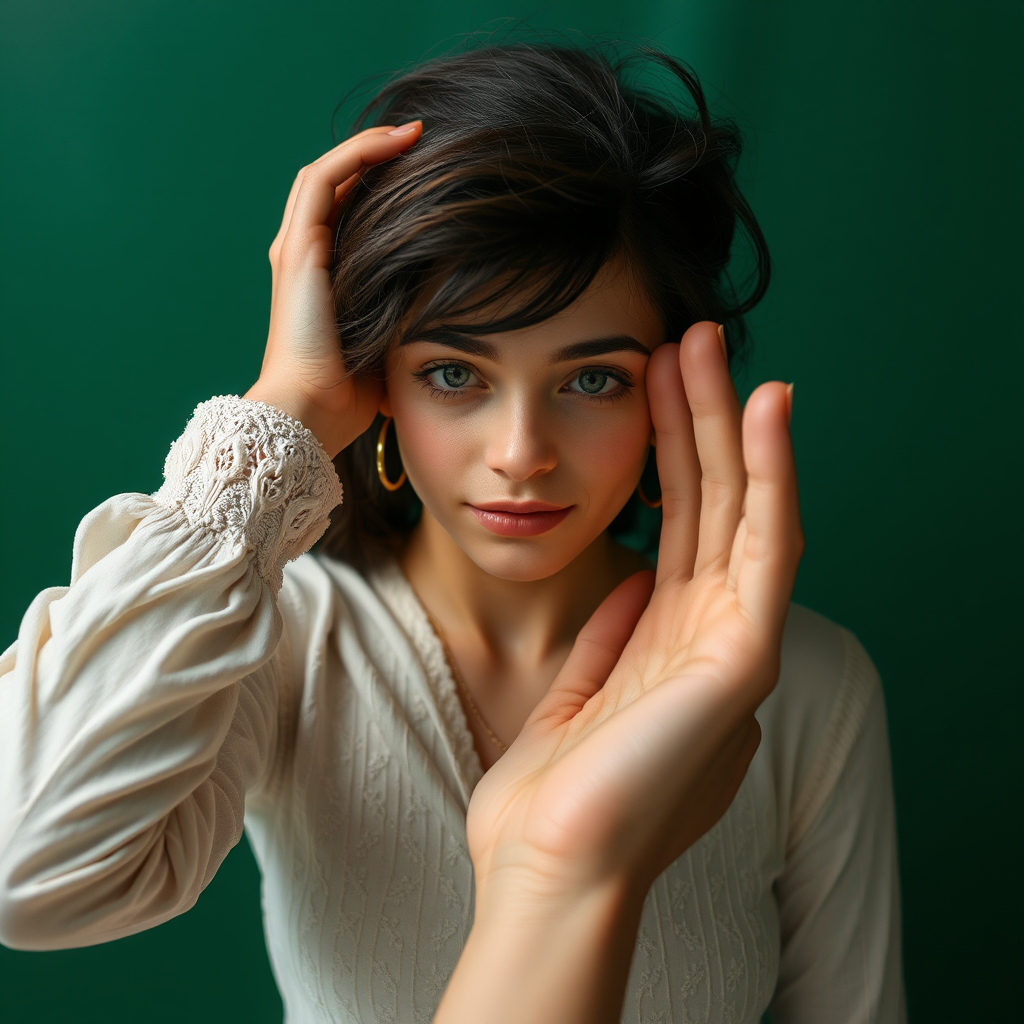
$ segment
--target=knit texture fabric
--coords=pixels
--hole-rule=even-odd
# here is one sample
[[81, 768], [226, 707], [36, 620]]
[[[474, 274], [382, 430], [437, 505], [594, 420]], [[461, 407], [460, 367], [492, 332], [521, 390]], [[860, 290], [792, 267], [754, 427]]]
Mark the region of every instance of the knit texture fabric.
[[[191, 908], [245, 830], [262, 871], [262, 906], [268, 950], [290, 1024], [430, 1024], [473, 925], [476, 887], [464, 829], [468, 807], [483, 770], [442, 646], [416, 593], [393, 557], [362, 572], [335, 559], [303, 553], [323, 532], [342, 491], [333, 466], [311, 432], [275, 407], [222, 395], [200, 405], [166, 460], [166, 481], [156, 494], [116, 494], [85, 515], [76, 531], [70, 586], [42, 590], [24, 613], [17, 642], [0, 656], [0, 942], [18, 949], [58, 949], [107, 942], [160, 924]], [[725, 816], [655, 880], [644, 903], [620, 1018], [623, 1024], [757, 1024], [768, 1007], [774, 1024], [905, 1024], [896, 829], [884, 699], [878, 673], [857, 637], [812, 610], [791, 603], [783, 635], [778, 685], [756, 712], [763, 739]]]

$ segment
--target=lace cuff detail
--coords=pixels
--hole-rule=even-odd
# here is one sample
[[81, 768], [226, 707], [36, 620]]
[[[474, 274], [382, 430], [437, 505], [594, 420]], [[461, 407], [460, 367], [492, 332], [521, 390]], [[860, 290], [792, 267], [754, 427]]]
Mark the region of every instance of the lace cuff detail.
[[192, 526], [208, 528], [245, 546], [252, 553], [258, 570], [275, 595], [282, 588], [284, 564], [306, 552], [328, 529], [330, 512], [342, 501], [343, 491], [334, 466], [315, 436], [297, 420], [271, 405], [234, 396], [218, 396], [198, 405], [181, 436], [172, 444], [164, 466], [165, 482], [152, 497], [162, 504], [181, 512]]

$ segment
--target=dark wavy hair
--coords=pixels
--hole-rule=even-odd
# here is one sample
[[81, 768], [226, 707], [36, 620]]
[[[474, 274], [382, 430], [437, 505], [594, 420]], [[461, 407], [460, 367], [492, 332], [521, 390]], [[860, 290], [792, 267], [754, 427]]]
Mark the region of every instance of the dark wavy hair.
[[[585, 47], [514, 42], [430, 60], [385, 85], [357, 117], [352, 132], [371, 125], [423, 121], [423, 137], [409, 152], [366, 170], [344, 203], [337, 229], [332, 275], [336, 319], [346, 365], [356, 375], [382, 375], [389, 347], [409, 338], [456, 332], [477, 335], [520, 329], [550, 318], [579, 297], [609, 258], [624, 258], [663, 319], [666, 340], [678, 340], [690, 324], [705, 319], [725, 324], [731, 362], [745, 359], [749, 333], [742, 317], [763, 297], [769, 283], [770, 263], [766, 242], [734, 178], [743, 140], [732, 120], [712, 120], [697, 76], [688, 65], [648, 46], [617, 54], [601, 44]], [[421, 506], [409, 483], [390, 493], [377, 480], [375, 450], [382, 419], [379, 415], [369, 429], [334, 460], [347, 494], [318, 549], [327, 554], [364, 567], [381, 548], [395, 550], [417, 520]], [[609, 528], [618, 539], [648, 553], [655, 544], [661, 518], [633, 497]], [[726, 271], [738, 221], [752, 242], [756, 265], [751, 293], [740, 299]], [[631, 82], [635, 70], [665, 71], [688, 92], [693, 112], [678, 111], [672, 99]], [[500, 318], [467, 327], [464, 318], [500, 302]], [[658, 494], [657, 484], [647, 468], [644, 492]], [[391, 452], [388, 473], [393, 480], [401, 470]]]

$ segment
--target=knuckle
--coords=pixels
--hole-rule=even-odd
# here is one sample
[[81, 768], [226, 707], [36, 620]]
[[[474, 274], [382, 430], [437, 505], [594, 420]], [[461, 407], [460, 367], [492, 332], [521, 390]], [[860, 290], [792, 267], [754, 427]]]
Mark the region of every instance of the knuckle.
[[754, 562], [767, 562], [777, 550], [768, 538], [753, 530], [747, 530], [743, 540], [743, 556]]
[[295, 237], [294, 232], [290, 231], [281, 241], [277, 255], [276, 264], [281, 267], [296, 267], [302, 258], [301, 248], [298, 243], [298, 241]]
[[708, 475], [703, 475], [701, 481], [702, 500], [714, 504], [724, 504], [732, 500], [733, 494], [736, 488], [736, 481]]

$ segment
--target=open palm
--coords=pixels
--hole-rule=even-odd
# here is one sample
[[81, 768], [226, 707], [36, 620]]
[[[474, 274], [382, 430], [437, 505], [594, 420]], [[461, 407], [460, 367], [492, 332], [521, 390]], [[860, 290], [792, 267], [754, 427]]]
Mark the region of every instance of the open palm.
[[623, 879], [646, 886], [726, 813], [761, 739], [754, 712], [777, 683], [783, 630], [803, 544], [785, 384], [775, 381], [760, 385], [741, 410], [713, 321], [703, 321], [690, 327], [679, 345], [662, 345], [651, 355], [647, 379], [663, 499], [663, 522], [657, 573], [637, 573], [612, 592], [582, 630], [566, 664], [505, 755], [486, 773], [470, 798], [466, 835], [478, 880], [508, 876], [561, 890]]

